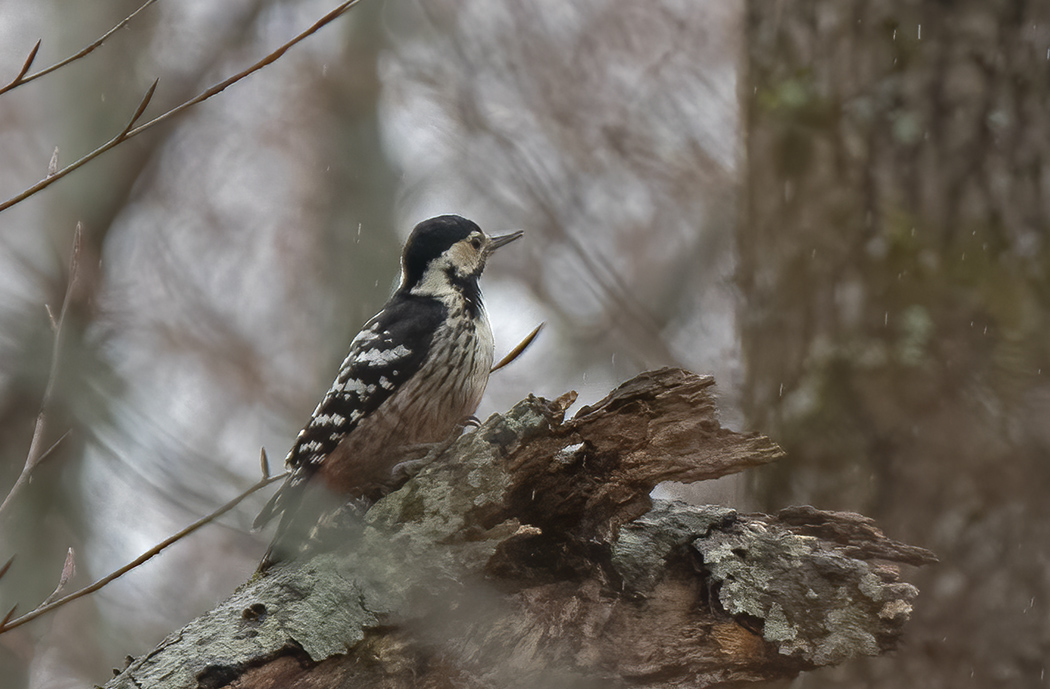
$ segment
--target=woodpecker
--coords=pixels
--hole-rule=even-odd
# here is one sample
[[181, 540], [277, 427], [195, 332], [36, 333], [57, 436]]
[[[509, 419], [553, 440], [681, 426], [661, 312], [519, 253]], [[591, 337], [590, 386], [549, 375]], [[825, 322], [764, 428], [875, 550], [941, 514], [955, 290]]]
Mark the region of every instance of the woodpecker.
[[474, 414], [487, 384], [494, 354], [493, 338], [478, 282], [487, 260], [494, 251], [522, 236], [521, 230], [493, 238], [471, 221], [453, 214], [424, 220], [413, 229], [402, 251], [400, 284], [390, 299], [354, 338], [334, 382], [300, 433], [286, 459], [291, 474], [254, 521], [257, 529], [281, 514], [275, 537], [260, 566], [262, 571], [274, 562], [304, 551], [312, 530], [327, 511], [355, 500], [374, 501], [390, 483], [394, 468], [406, 458], [408, 449], [445, 441]]

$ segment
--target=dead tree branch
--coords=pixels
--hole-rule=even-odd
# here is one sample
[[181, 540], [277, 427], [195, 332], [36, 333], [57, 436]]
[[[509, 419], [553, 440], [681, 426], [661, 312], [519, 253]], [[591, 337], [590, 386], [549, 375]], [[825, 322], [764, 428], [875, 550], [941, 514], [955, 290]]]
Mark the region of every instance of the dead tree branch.
[[929, 552], [891, 542], [861, 516], [801, 508], [774, 516], [742, 515], [729, 508], [650, 500], [649, 493], [659, 481], [701, 481], [773, 461], [783, 454], [767, 437], [724, 430], [717, 422], [710, 378], [666, 368], [636, 378], [566, 422], [563, 417], [573, 395], [550, 401], [531, 397], [467, 434], [349, 528], [342, 550], [278, 566], [239, 589], [228, 601], [172, 635], [109, 682], [107, 688], [252, 687], [637, 687], [714, 686], [791, 677], [804, 670], [890, 649], [899, 639], [917, 589], [897, 580], [896, 562], [932, 562]]

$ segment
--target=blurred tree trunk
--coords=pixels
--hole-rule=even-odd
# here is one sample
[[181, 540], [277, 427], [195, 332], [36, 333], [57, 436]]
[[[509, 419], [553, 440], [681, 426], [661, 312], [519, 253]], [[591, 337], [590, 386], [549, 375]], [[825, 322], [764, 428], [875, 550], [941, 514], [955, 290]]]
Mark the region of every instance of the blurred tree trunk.
[[390, 229], [398, 226], [394, 212], [399, 185], [400, 172], [391, 162], [382, 138], [379, 107], [381, 86], [378, 64], [382, 53], [389, 46], [383, 24], [383, 3], [364, 3], [355, 7], [346, 26], [345, 59], [325, 66], [324, 82], [335, 85], [320, 93], [331, 97], [330, 109], [338, 118], [338, 129], [334, 133], [335, 180], [329, 187], [330, 219], [325, 227], [324, 244], [329, 250], [324, 267], [326, 280], [339, 300], [335, 321], [344, 331], [335, 338], [334, 361], [341, 361], [345, 353], [345, 343], [388, 297], [391, 287], [388, 266], [397, 265], [401, 242], [399, 235]]
[[[744, 360], [749, 371], [744, 401], [750, 422], [785, 446], [790, 460], [768, 470], [759, 491], [768, 507], [801, 500], [875, 515], [892, 536], [933, 548], [944, 563], [920, 574], [916, 623], [898, 658], [843, 667], [836, 681], [866, 677], [872, 686], [957, 686], [961, 684], [1016, 686], [1037, 681], [1048, 653], [1047, 552], [1050, 511], [1044, 493], [1050, 474], [1046, 420], [1050, 405], [1050, 255], [1046, 241], [1050, 202], [1050, 133], [1045, 121], [1050, 108], [1050, 4], [1017, 0], [845, 2], [749, 2], [746, 19], [747, 71], [741, 90], [746, 114], [748, 171], [739, 241]], [[820, 675], [806, 678], [806, 686], [821, 685]]]

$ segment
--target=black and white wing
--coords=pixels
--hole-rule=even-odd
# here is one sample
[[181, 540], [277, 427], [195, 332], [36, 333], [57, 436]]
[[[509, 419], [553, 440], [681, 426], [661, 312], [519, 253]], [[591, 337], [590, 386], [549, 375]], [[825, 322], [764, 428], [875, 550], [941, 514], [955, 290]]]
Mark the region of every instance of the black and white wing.
[[314, 411], [310, 420], [300, 433], [286, 461], [292, 473], [259, 514], [254, 523], [255, 529], [265, 525], [278, 513], [284, 513], [274, 539], [275, 543], [282, 538], [301, 503], [304, 489], [321, 465], [345, 437], [354, 432], [360, 421], [373, 413], [420, 369], [427, 356], [435, 333], [445, 316], [446, 307], [438, 300], [416, 297], [398, 292], [384, 308], [365, 325], [351, 343], [349, 351], [332, 386]]

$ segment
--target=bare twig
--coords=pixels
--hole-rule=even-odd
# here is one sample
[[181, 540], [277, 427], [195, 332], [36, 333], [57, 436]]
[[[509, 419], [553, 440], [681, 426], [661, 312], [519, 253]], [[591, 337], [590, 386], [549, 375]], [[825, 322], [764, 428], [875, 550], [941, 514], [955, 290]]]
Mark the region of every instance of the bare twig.
[[95, 592], [156, 556], [166, 548], [231, 510], [252, 494], [265, 487], [288, 476], [288, 471], [275, 476], [264, 477], [234, 498], [213, 512], [199, 519], [161, 542], [134, 560], [91, 584], [52, 602], [45, 602], [33, 610], [13, 620], [9, 620], [12, 610], [0, 625], [0, 635], [29, 622], [59, 607]]
[[538, 326], [492, 368], [489, 373], [493, 373], [508, 365], [518, 358], [533, 342], [546, 323], [541, 322]]
[[67, 285], [58, 319], [54, 323], [54, 338], [48, 379], [37, 417], [29, 450], [22, 470], [11, 489], [0, 505], [1, 516], [16, 494], [26, 485], [33, 470], [48, 456], [55, 445], [44, 451], [43, 444], [47, 423], [47, 415], [57, 378], [62, 342], [63, 326], [71, 300], [76, 280], [82, 243], [82, 225], [78, 222], [75, 229]]
[[10, 568], [14, 561], [15, 557], [11, 556], [7, 561], [0, 569], [0, 578], [1, 580]]
[[14, 205], [40, 191], [68, 174], [129, 138], [137, 131], [133, 131], [134, 126], [148, 105], [155, 91], [158, 81], [155, 80], [147, 90], [140, 102], [135, 112], [121, 132], [104, 144], [90, 153], [67, 166], [53, 172], [49, 169], [48, 174], [39, 182], [20, 194], [0, 204], [0, 211]]
[[111, 36], [126, 25], [137, 15], [157, 0], [147, 0], [144, 4], [92, 43], [77, 53], [66, 58], [50, 66], [28, 76], [26, 75], [35, 59], [41, 44], [41, 39], [37, 42], [30, 52], [21, 69], [14, 79], [6, 85], [0, 88], [0, 95], [15, 88], [55, 71], [87, 55], [103, 44]]
[[150, 87], [132, 118], [120, 133], [93, 151], [50, 176], [40, 181], [19, 194], [0, 204], [0, 212], [28, 198], [97, 157], [125, 141], [180, 114], [191, 107], [218, 94], [230, 86], [277, 60], [293, 46], [308, 37], [358, 3], [361, 0], [346, 0], [318, 20], [308, 28], [248, 68], [216, 84], [194, 97], [141, 125], [134, 126], [151, 98], [157, 82]]
[[38, 463], [42, 462], [45, 459], [70, 435], [71, 431], [69, 429], [58, 438], [58, 439], [41, 454], [39, 458]]

